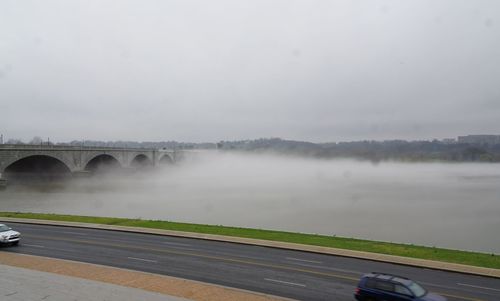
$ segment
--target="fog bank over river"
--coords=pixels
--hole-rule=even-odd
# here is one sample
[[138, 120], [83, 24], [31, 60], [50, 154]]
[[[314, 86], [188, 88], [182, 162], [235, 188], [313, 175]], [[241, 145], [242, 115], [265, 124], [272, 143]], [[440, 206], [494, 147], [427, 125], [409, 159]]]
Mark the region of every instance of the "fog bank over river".
[[283, 230], [427, 245], [432, 246], [500, 253], [500, 164], [450, 163], [403, 163], [385, 162], [377, 164], [350, 160], [319, 160], [275, 156], [209, 152], [200, 152], [187, 157], [185, 161], [160, 171], [123, 176], [109, 176], [72, 180], [65, 188], [42, 191], [26, 190], [13, 186], [0, 193], [0, 211], [38, 212], [153, 219]]

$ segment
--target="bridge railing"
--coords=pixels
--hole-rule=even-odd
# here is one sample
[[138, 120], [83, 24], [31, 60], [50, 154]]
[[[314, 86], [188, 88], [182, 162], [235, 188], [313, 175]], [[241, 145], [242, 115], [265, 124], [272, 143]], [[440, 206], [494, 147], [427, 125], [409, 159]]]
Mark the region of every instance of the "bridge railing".
[[129, 147], [131, 148], [116, 147], [96, 146], [74, 145], [43, 144], [0, 144], [0, 149], [17, 150], [15, 149], [28, 150], [57, 150], [55, 149], [62, 150], [99, 150], [122, 151], [157, 151], [160, 149], [144, 148], [137, 148]]

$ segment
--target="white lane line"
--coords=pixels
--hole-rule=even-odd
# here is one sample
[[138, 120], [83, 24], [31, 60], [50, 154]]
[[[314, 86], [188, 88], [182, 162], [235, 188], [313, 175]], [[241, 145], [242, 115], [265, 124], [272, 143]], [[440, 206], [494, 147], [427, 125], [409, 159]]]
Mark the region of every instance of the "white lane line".
[[88, 234], [76, 232], [62, 231], [62, 233], [76, 235], [87, 236]]
[[254, 256], [249, 256], [238, 254], [233, 253], [229, 252], [225, 252], [217, 250], [213, 250], [209, 249], [210, 250], [200, 250], [198, 251], [203, 251], [210, 254], [219, 255], [223, 255], [228, 256], [232, 258], [242, 258], [256, 260], [266, 260], [266, 258]]
[[128, 257], [126, 257], [129, 259], [141, 261], [155, 263], [159, 262], [155, 260], [144, 259], [142, 258]]
[[469, 287], [483, 289], [487, 290], [498, 291], [500, 292], [500, 289], [498, 289], [486, 287], [473, 285], [461, 283], [457, 283], [457, 285]]
[[78, 250], [61, 249], [59, 248], [52, 248], [48, 247], [50, 248], [46, 248], [46, 250], [52, 250], [65, 252], [72, 253], [78, 253]]
[[171, 242], [163, 242], [163, 244], [171, 245], [180, 246], [186, 246], [188, 247], [192, 245], [188, 244], [181, 243]]
[[30, 244], [22, 243], [22, 246], [34, 247], [39, 248], [45, 248], [47, 250], [52, 250], [68, 252], [77, 252], [74, 250], [62, 249], [58, 248], [46, 247], [42, 245], [32, 244]]
[[305, 262], [312, 263], [320, 264], [323, 263], [319, 261], [309, 260], [300, 259], [291, 257], [287, 257], [284, 259], [295, 261]]
[[27, 244], [23, 243], [22, 245], [24, 246], [33, 247], [41, 248], [45, 248], [45, 246], [33, 244]]
[[349, 273], [359, 275], [363, 275], [365, 272], [358, 271], [345, 269], [329, 267], [327, 266], [320, 266], [308, 264], [300, 263], [294, 263], [294, 265], [308, 267], [320, 269], [336, 271], [341, 272]]
[[304, 284], [295, 283], [291, 282], [284, 281], [273, 279], [268, 278], [264, 278], [264, 280], [268, 281], [273, 282], [284, 284], [296, 286], [305, 287], [307, 286]]

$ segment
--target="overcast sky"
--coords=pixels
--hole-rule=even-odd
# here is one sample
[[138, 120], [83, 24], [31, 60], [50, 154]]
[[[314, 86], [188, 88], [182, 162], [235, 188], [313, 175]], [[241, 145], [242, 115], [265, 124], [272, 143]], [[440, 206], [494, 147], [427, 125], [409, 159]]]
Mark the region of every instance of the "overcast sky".
[[500, 134], [500, 1], [457, 0], [365, 1], [220, 0], [52, 1], [32, 1], [2, 0], [0, 4], [0, 132], [7, 138], [30, 140], [33, 136], [50, 137], [52, 141], [67, 141], [76, 139], [158, 141], [171, 140], [196, 142], [271, 137], [313, 141], [331, 141], [373, 139], [430, 139], [477, 133]]

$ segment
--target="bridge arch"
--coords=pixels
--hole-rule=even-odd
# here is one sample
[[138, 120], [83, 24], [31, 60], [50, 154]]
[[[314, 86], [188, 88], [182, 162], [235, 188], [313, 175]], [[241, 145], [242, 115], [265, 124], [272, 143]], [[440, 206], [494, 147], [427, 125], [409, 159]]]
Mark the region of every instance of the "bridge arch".
[[163, 166], [165, 165], [169, 165], [174, 163], [173, 159], [169, 156], [171, 155], [166, 154], [164, 155], [160, 158], [158, 162], [160, 163], [158, 164]]
[[86, 162], [84, 170], [87, 171], [94, 173], [100, 173], [109, 171], [113, 171], [121, 168], [122, 166], [118, 160], [114, 156], [107, 154], [102, 154], [95, 156]]
[[139, 169], [139, 168], [143, 168], [153, 166], [153, 162], [152, 161], [149, 157], [144, 154], [137, 154], [132, 160], [130, 164], [131, 167]]
[[30, 155], [25, 157], [18, 159], [6, 166], [3, 172], [3, 176], [10, 181], [14, 182], [27, 181], [49, 181], [66, 179], [71, 177], [71, 169], [67, 164], [58, 158], [47, 155]]

